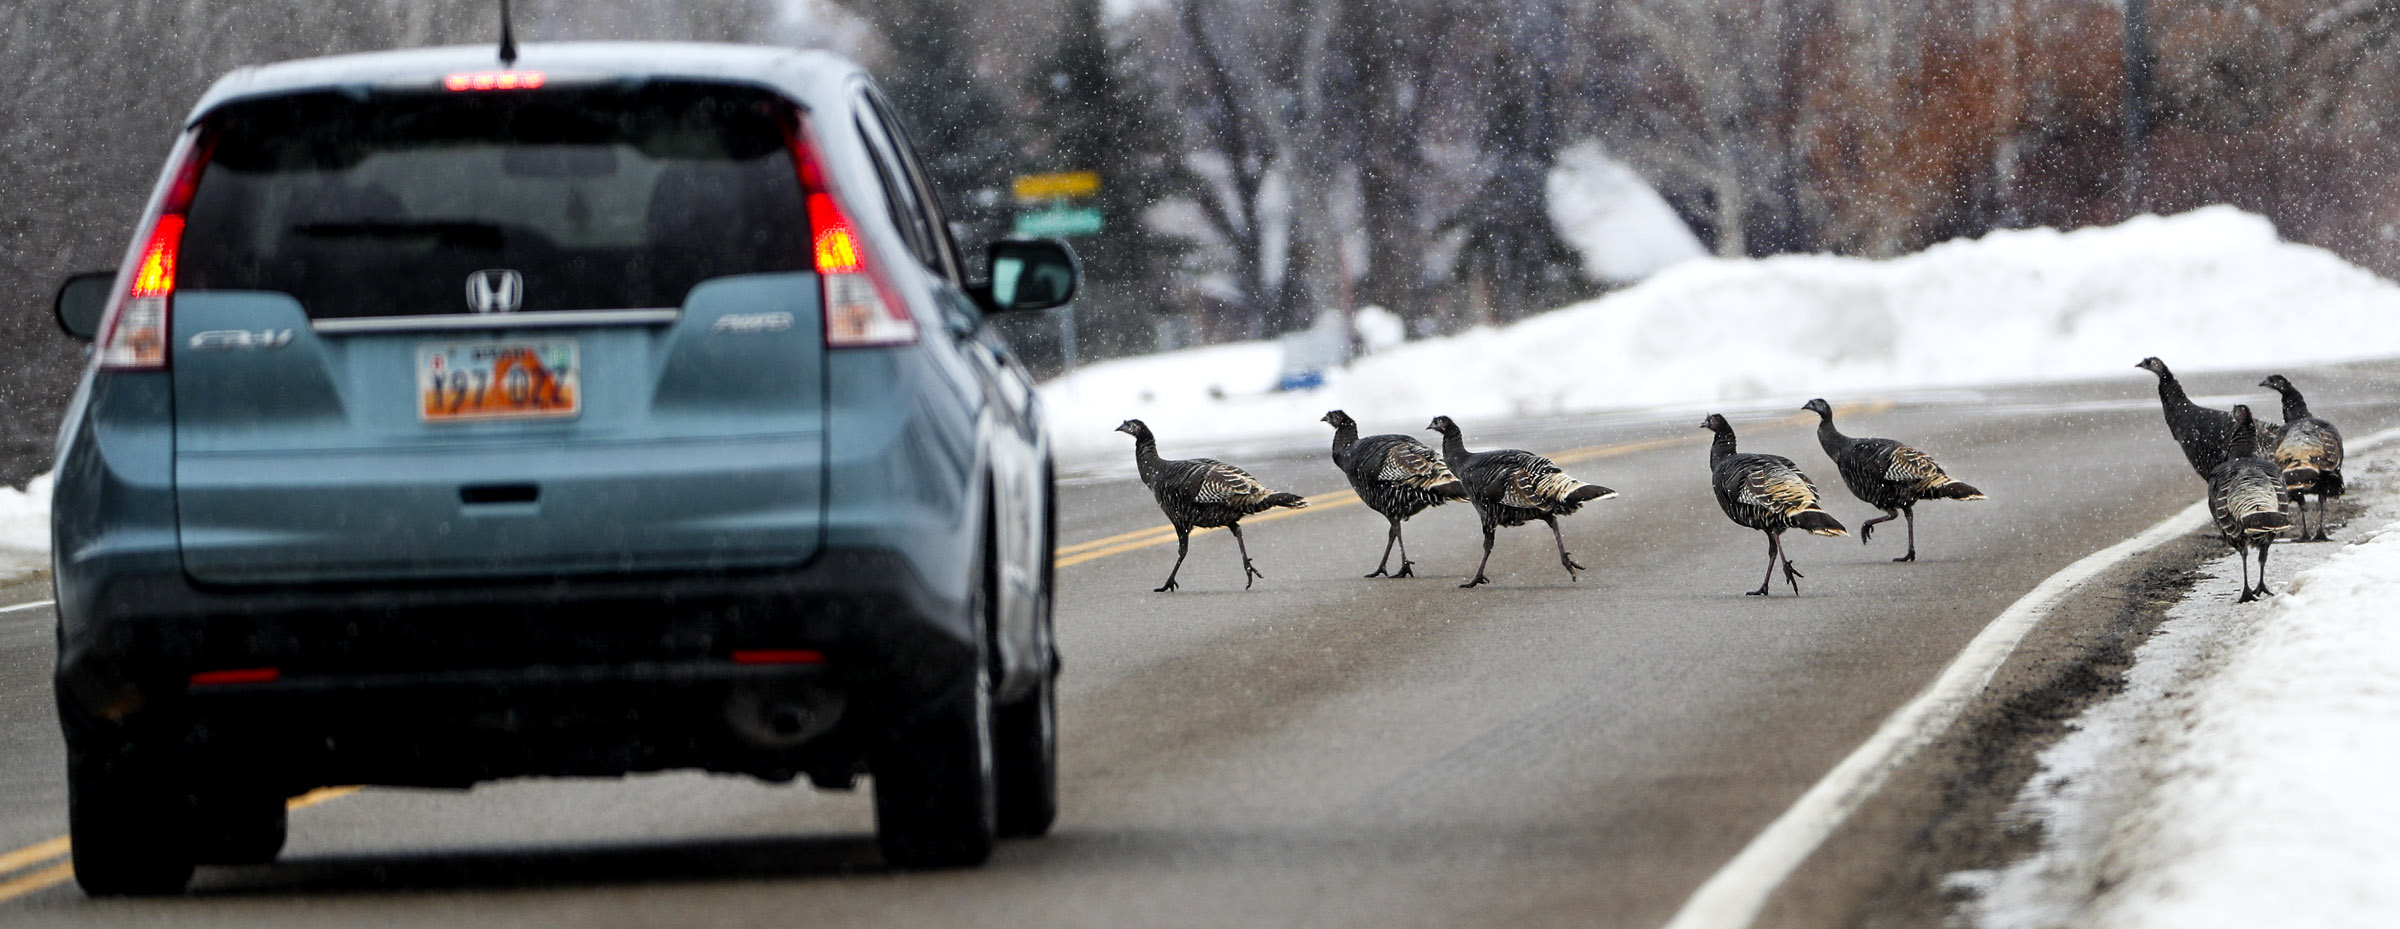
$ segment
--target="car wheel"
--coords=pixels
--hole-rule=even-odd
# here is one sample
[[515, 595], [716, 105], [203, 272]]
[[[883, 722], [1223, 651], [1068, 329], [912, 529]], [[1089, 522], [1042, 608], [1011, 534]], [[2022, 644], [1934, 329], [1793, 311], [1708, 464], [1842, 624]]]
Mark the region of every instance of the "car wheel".
[[286, 842], [288, 831], [288, 810], [284, 799], [267, 793], [220, 788], [200, 794], [194, 813], [195, 858], [201, 863], [235, 865], [264, 864], [274, 860]]
[[968, 608], [977, 649], [967, 677], [954, 683], [940, 695], [889, 724], [869, 762], [874, 788], [878, 845], [888, 865], [909, 869], [969, 867], [988, 860], [997, 836], [993, 719], [986, 625], [981, 620], [989, 600], [989, 572], [979, 557]]
[[73, 871], [78, 884], [91, 896], [172, 894], [182, 891], [194, 872], [196, 860], [189, 837], [188, 793], [153, 759], [127, 745], [93, 745], [100, 737], [71, 740], [68, 763], [69, 825]]
[[1053, 493], [1046, 511], [1040, 596], [1036, 610], [1040, 646], [1050, 650], [1049, 668], [1039, 675], [1034, 691], [1016, 702], [998, 709], [995, 720], [999, 835], [1003, 838], [1037, 837], [1049, 833], [1058, 810], [1055, 699], [1058, 666], [1053, 623], [1054, 599], [1055, 497]]
[[1001, 838], [1037, 837], [1049, 832], [1057, 813], [1056, 767], [1055, 678], [1043, 673], [1031, 694], [1014, 704], [1001, 708], [996, 715], [995, 751], [998, 799], [997, 826]]

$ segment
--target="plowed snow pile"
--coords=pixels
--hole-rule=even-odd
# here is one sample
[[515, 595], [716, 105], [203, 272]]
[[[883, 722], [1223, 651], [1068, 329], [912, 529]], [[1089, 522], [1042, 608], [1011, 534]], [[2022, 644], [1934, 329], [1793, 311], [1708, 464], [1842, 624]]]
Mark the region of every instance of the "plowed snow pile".
[[[1096, 364], [1042, 387], [1059, 447], [1072, 453], [1122, 452], [1123, 438], [1109, 432], [1122, 418], [1143, 417], [1175, 446], [1324, 432], [1317, 420], [1327, 408], [1345, 408], [1371, 431], [1413, 429], [1438, 412], [1462, 419], [1571, 413], [1635, 407], [1780, 402], [1903, 389], [2138, 375], [2131, 365], [2156, 354], [2182, 372], [2400, 356], [2400, 287], [2318, 248], [2281, 241], [2267, 220], [2226, 206], [2213, 208], [2066, 233], [2044, 229], [1999, 232], [1887, 261], [1811, 256], [1685, 262], [1660, 272], [1639, 286], [1502, 327], [1405, 344], [1329, 373], [1327, 386], [1311, 391], [1273, 393], [1282, 356], [1272, 341], [1220, 346]], [[2297, 338], [2299, 332], [2340, 333], [2335, 338]]]

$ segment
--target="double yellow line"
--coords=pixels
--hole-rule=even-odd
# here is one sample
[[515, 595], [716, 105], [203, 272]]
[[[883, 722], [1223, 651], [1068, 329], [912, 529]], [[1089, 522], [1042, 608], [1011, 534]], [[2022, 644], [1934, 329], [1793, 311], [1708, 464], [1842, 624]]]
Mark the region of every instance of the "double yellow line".
[[[67, 882], [73, 878], [73, 865], [65, 859], [71, 855], [70, 838], [59, 836], [5, 853], [0, 853], [0, 902], [5, 902]], [[319, 789], [287, 801], [287, 809], [296, 810], [349, 795], [362, 789], [354, 785]]]
[[[0, 903], [71, 881], [73, 874], [71, 863], [64, 861], [71, 852], [69, 837], [60, 836], [0, 854]], [[1172, 525], [1161, 525], [1060, 547], [1054, 555], [1056, 568], [1065, 568], [1127, 552], [1168, 544], [1176, 538]], [[1710, 439], [1700, 435], [1680, 435], [1579, 448], [1548, 455], [1555, 463], [1566, 464], [1609, 458], [1666, 448], [1699, 444]], [[1306, 509], [1281, 509], [1249, 517], [1246, 521], [1254, 524], [1360, 504], [1355, 492], [1344, 490], [1313, 498]], [[361, 788], [350, 786], [318, 789], [288, 802], [293, 811], [355, 793]], [[1874, 415], [1892, 408], [1891, 400], [1837, 406], [1837, 415]], [[1813, 424], [1815, 417], [1805, 412], [1762, 424], [1771, 429]]]

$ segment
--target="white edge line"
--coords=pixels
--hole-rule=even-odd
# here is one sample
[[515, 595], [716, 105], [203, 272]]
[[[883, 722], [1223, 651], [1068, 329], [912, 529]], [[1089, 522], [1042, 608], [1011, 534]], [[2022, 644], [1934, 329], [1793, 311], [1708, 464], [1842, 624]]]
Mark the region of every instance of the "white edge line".
[[17, 604], [4, 607], [0, 607], [0, 614], [10, 613], [34, 609], [41, 607], [53, 605], [55, 601], [51, 600], [42, 600]]
[[[1954, 722], [2024, 638], [2074, 587], [2134, 555], [2185, 534], [2206, 521], [2205, 499], [2126, 540], [2076, 561], [2015, 602], [1972, 640], [1932, 684], [1885, 721], [1879, 730], [1817, 783], [1690, 896], [1665, 929], [1734, 929], [1751, 926], [1773, 892], [1895, 772]], [[2400, 429], [2389, 429], [2357, 442], [2357, 452], [2366, 453], [2400, 438]]]

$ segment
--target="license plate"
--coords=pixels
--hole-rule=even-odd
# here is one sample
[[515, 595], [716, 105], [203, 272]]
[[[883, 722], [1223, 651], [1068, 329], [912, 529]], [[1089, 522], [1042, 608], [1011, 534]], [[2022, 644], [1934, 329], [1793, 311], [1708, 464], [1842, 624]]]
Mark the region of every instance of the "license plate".
[[578, 350], [575, 341], [559, 339], [421, 345], [417, 354], [417, 385], [421, 420], [428, 422], [574, 417], [580, 410]]

